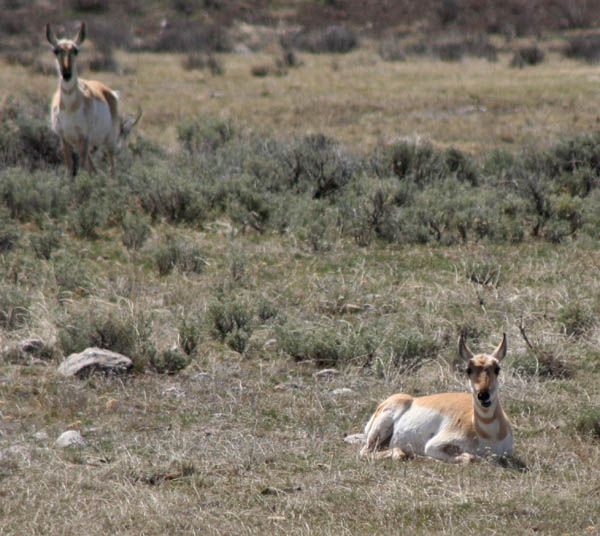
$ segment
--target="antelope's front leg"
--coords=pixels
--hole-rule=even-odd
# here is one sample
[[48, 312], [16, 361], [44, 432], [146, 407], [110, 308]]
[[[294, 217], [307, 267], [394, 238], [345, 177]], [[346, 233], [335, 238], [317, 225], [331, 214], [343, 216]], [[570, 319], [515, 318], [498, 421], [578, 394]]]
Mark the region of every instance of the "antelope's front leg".
[[77, 164], [74, 158], [73, 149], [66, 141], [61, 139], [61, 146], [65, 163], [67, 170], [67, 174], [73, 177], [77, 176]]
[[474, 463], [480, 461], [480, 460], [481, 459], [476, 456], [466, 452], [463, 452], [463, 453], [455, 457], [452, 461], [452, 463], [463, 464], [467, 464]]
[[476, 461], [476, 456], [465, 451], [462, 446], [451, 440], [440, 438], [436, 436], [429, 441], [425, 446], [424, 452], [426, 456], [432, 457], [449, 463], [466, 464]]

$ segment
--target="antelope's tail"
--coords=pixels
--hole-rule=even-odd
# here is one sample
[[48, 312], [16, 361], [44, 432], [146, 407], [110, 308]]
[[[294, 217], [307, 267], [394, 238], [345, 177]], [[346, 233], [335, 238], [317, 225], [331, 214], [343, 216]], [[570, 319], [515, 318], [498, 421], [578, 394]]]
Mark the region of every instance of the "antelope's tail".
[[140, 106], [137, 113], [135, 117], [129, 116], [120, 118], [120, 123], [119, 142], [125, 142], [137, 124], [140, 120], [143, 112]]

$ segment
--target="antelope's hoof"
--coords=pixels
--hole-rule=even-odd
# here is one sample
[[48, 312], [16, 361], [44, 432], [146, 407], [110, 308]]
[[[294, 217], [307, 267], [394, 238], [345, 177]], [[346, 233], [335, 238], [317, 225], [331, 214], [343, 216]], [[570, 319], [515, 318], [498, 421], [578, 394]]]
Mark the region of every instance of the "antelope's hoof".
[[469, 464], [474, 463], [477, 461], [477, 457], [469, 453], [465, 452], [463, 452], [463, 453], [456, 457], [456, 462], [465, 465]]
[[410, 456], [400, 448], [392, 448], [391, 451], [391, 456], [392, 460], [397, 461], [404, 461], [410, 459], [411, 456]]

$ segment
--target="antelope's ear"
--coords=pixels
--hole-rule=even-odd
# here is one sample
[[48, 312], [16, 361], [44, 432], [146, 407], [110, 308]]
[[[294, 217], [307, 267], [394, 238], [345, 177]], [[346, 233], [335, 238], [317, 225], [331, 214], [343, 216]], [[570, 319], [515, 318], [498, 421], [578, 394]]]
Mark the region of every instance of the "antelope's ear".
[[82, 20], [79, 31], [74, 41], [78, 47], [85, 39], [86, 37], [86, 25]]
[[473, 358], [473, 354], [466, 344], [465, 339], [463, 334], [461, 334], [459, 340], [458, 347], [459, 355], [466, 361], [468, 361]]
[[497, 347], [492, 354], [492, 357], [496, 358], [498, 361], [502, 360], [505, 356], [507, 352], [507, 342], [506, 335], [507, 334], [503, 333], [503, 337], [501, 342]]
[[57, 45], [57, 39], [55, 34], [50, 25], [50, 23], [46, 23], [46, 35], [48, 42], [54, 47], [58, 46]]

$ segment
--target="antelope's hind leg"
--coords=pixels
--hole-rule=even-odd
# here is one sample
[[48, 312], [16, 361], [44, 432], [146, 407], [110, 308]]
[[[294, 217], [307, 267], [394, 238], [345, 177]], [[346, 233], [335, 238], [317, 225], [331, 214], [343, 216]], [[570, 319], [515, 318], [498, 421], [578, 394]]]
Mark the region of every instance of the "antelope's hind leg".
[[373, 455], [376, 459], [389, 458], [396, 460], [406, 459], [410, 456], [398, 446], [390, 446], [394, 431], [403, 416], [410, 407], [413, 399], [407, 395], [397, 394], [389, 398], [385, 401], [381, 403], [365, 427], [366, 443], [360, 453], [362, 457]]
[[424, 449], [425, 455], [437, 459], [450, 463], [459, 464], [466, 464], [471, 463], [477, 460], [476, 456], [466, 451], [463, 447], [452, 440], [446, 439], [436, 436], [429, 440]]
[[111, 178], [114, 179], [116, 175], [115, 160], [115, 155], [113, 150], [108, 150], [107, 153], [107, 157], [109, 162], [110, 172]]
[[360, 453], [360, 457], [370, 457], [374, 459], [381, 459], [404, 460], [412, 457], [399, 447], [390, 447], [390, 443], [394, 430], [395, 422], [398, 417], [392, 409], [385, 409], [372, 417], [365, 430], [366, 442]]
[[360, 457], [366, 457], [379, 451], [387, 450], [393, 432], [394, 422], [392, 412], [384, 410], [373, 416], [367, 425], [365, 432], [366, 438], [366, 444], [361, 450]]
[[97, 171], [91, 157], [90, 151], [91, 149], [89, 143], [87, 139], [82, 139], [79, 144], [79, 151], [80, 165], [86, 169], [90, 173], [96, 173]]

